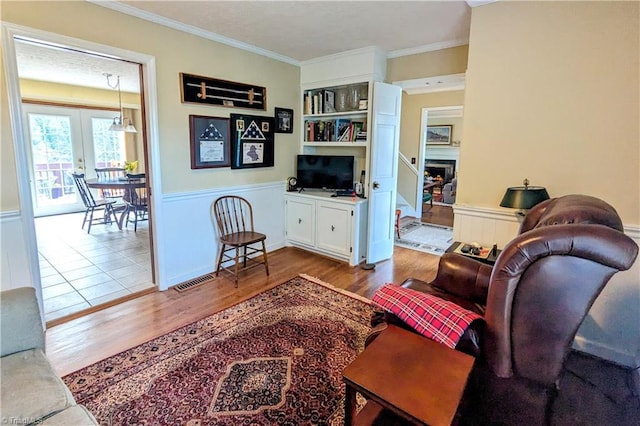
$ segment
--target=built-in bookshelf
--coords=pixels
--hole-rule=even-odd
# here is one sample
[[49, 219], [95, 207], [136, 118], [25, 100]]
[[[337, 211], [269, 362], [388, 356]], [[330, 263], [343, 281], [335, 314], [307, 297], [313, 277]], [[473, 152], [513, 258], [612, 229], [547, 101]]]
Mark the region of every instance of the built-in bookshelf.
[[368, 141], [368, 110], [369, 84], [366, 82], [314, 89], [305, 90], [303, 96], [304, 132], [304, 145], [313, 145], [331, 144], [335, 146], [345, 144], [352, 146], [365, 146]]
[[367, 142], [367, 117], [366, 113], [359, 115], [346, 115], [337, 113], [337, 116], [326, 116], [309, 118], [305, 117], [304, 126], [305, 131], [304, 140], [306, 142]]
[[366, 111], [368, 108], [369, 86], [367, 82], [361, 83], [347, 84], [333, 87], [313, 89], [304, 91], [303, 100], [303, 115], [318, 115], [336, 113], [341, 113], [359, 111]]

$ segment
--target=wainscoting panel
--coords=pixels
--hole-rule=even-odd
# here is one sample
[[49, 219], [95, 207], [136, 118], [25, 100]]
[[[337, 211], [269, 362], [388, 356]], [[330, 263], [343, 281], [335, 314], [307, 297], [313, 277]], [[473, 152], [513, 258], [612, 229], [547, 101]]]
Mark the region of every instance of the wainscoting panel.
[[1, 290], [5, 290], [27, 286], [34, 286], [31, 277], [24, 236], [24, 229], [19, 211], [0, 212], [1, 258], [0, 268], [1, 272]]
[[453, 205], [454, 215], [454, 241], [477, 242], [485, 246], [491, 246], [496, 243], [500, 249], [517, 235], [520, 224], [518, 218], [515, 214], [515, 210], [482, 208], [459, 205]]
[[215, 225], [210, 214], [213, 201], [219, 197], [225, 195], [238, 195], [247, 199], [253, 206], [255, 230], [267, 234], [266, 244], [268, 252], [284, 247], [284, 182], [228, 188], [218, 188], [208, 191], [166, 194], [162, 198], [164, 231], [164, 237], [168, 246], [157, 248], [163, 252], [164, 262], [159, 265], [166, 282], [159, 286], [161, 290], [188, 280], [214, 271], [219, 249]]
[[[640, 274], [640, 261], [638, 259], [630, 270], [616, 274], [603, 290], [592, 307], [580, 328], [573, 344], [574, 348], [625, 365], [636, 367], [640, 366]], [[475, 241], [487, 246], [497, 243], [501, 249], [518, 234], [520, 223], [519, 219], [515, 214], [513, 209], [495, 209], [462, 205], [454, 205], [454, 240], [468, 242]], [[625, 225], [625, 232], [640, 245], [640, 227], [636, 225]]]

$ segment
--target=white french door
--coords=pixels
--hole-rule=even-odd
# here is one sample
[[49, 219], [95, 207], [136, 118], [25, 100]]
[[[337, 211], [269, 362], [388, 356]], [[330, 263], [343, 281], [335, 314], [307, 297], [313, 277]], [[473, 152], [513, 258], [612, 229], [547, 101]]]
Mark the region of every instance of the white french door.
[[77, 195], [75, 185], [70, 173], [74, 171], [85, 172], [87, 178], [95, 177], [94, 168], [121, 165], [125, 160], [124, 135], [120, 132], [113, 132], [108, 130], [113, 118], [114, 113], [109, 111], [27, 104], [23, 104], [30, 166], [30, 178], [35, 216], [58, 214], [84, 210], [81, 200]]

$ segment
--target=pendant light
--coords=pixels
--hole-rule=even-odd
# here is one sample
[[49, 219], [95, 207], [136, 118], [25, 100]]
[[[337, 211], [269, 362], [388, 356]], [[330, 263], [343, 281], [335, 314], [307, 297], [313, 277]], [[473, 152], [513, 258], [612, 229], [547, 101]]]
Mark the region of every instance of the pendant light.
[[110, 84], [110, 77], [112, 77], [112, 74], [104, 73], [107, 79], [107, 84], [111, 89], [118, 90], [119, 102], [119, 116], [114, 117], [113, 121], [109, 129], [111, 131], [118, 131], [130, 133], [138, 133], [132, 123], [131, 119], [126, 119], [129, 122], [126, 126], [123, 124], [125, 119], [124, 114], [122, 106], [120, 84], [120, 76], [117, 76], [117, 79], [115, 85]]

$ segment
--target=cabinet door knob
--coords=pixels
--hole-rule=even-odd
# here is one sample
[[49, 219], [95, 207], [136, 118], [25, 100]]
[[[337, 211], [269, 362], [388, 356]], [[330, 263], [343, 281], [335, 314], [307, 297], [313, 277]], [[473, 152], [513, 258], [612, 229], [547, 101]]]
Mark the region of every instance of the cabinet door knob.
[[299, 225], [300, 223], [301, 225], [302, 220], [300, 217], [298, 220]]
[[374, 181], [373, 184], [373, 189], [377, 189], [381, 186], [380, 185], [378, 182]]
[[332, 224], [331, 229], [333, 232], [335, 229], [335, 228]]

